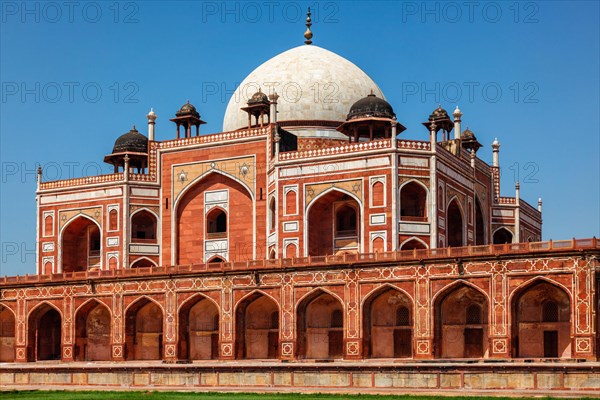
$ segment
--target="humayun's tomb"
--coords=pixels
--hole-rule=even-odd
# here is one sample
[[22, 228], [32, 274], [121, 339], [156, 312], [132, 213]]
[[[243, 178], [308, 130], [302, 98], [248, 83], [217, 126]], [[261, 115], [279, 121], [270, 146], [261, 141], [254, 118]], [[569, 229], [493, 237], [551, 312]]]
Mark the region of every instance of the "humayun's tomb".
[[[134, 128], [118, 137], [104, 161], [114, 166], [112, 174], [46, 182], [41, 168], [37, 174], [37, 275], [0, 277], [0, 383], [6, 387], [40, 385], [321, 388], [600, 389], [598, 293], [600, 285], [600, 242], [595, 238], [542, 242], [542, 200], [531, 204], [519, 196], [519, 183], [509, 197], [500, 193], [500, 141], [491, 142], [492, 165], [481, 160], [477, 153], [486, 151], [473, 131], [462, 127], [463, 112], [457, 107], [449, 113], [436, 103], [423, 119], [422, 140], [403, 140], [404, 125], [375, 82], [357, 66], [337, 54], [312, 44], [309, 20], [305, 43], [267, 60], [247, 76], [230, 99], [220, 134], [200, 134], [201, 114], [189, 101], [171, 117], [172, 140], [155, 141], [156, 113], [149, 112], [146, 135]], [[268, 85], [293, 82], [306, 95], [291, 101]], [[311, 86], [335, 84], [334, 99], [326, 89], [315, 100]]]

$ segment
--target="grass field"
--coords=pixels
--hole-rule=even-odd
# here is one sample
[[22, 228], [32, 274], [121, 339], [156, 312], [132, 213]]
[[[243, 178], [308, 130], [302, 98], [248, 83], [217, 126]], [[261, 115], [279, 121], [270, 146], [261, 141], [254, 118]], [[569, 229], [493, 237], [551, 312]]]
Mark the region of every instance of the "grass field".
[[[239, 393], [211, 393], [155, 392], [119, 392], [97, 391], [0, 391], [0, 400], [7, 400], [129, 400], [217, 400], [221, 399], [248, 400], [285, 400], [289, 399], [314, 400], [400, 400], [430, 400], [439, 399], [439, 397], [429, 396], [406, 396], [384, 395], [345, 395], [323, 394], [261, 394]], [[494, 397], [443, 397], [444, 400], [484, 399], [497, 400], [514, 400], [518, 398]]]

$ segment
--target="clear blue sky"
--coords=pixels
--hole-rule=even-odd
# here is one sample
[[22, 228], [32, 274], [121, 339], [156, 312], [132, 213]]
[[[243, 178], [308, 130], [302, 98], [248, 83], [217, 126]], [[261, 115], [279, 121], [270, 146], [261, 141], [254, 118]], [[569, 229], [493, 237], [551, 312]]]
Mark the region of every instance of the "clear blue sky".
[[451, 112], [457, 103], [463, 112], [463, 128], [470, 127], [485, 146], [478, 154], [486, 161], [491, 161], [490, 143], [497, 136], [501, 142], [502, 195], [514, 195], [514, 182], [518, 171], [523, 197], [535, 206], [538, 197], [544, 198], [544, 239], [598, 236], [600, 231], [599, 122], [599, 6], [597, 1], [503, 2], [449, 2], [221, 2], [134, 1], [130, 2], [80, 2], [70, 7], [62, 2], [2, 2], [1, 7], [0, 67], [2, 90], [0, 122], [2, 174], [1, 211], [2, 275], [35, 273], [35, 165], [41, 163], [47, 175], [56, 179], [111, 171], [101, 160], [111, 150], [114, 139], [135, 124], [146, 132], [145, 116], [152, 106], [158, 114], [157, 139], [173, 139], [175, 128], [168, 120], [188, 98], [208, 123], [203, 132], [219, 132], [230, 92], [249, 72], [265, 60], [303, 42], [305, 8], [312, 5], [314, 43], [335, 52], [357, 64], [377, 82], [392, 105], [409, 138], [428, 138], [421, 124], [439, 103]]

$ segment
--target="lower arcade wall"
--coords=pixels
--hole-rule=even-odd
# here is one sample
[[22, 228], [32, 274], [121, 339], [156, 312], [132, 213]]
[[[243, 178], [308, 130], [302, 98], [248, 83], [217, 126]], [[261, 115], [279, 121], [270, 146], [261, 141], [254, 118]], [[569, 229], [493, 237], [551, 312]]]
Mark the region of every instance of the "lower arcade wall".
[[294, 363], [290, 365], [282, 363], [267, 365], [230, 365], [226, 362], [211, 366], [174, 364], [134, 366], [128, 365], [109, 365], [79, 366], [75, 363], [43, 367], [39, 364], [7, 364], [0, 375], [0, 385], [6, 389], [17, 389], [21, 387], [66, 388], [73, 386], [117, 389], [122, 388], [145, 389], [149, 387], [182, 390], [231, 390], [320, 391], [361, 392], [409, 390], [500, 390], [537, 391], [554, 390], [595, 393], [600, 389], [600, 367], [597, 363], [564, 365], [545, 365], [541, 363], [514, 365], [503, 363], [492, 365], [478, 365], [462, 363], [425, 365], [421, 363], [394, 365], [390, 363], [373, 365], [353, 363], [339, 363], [335, 365], [321, 363], [311, 364]]
[[[349, 360], [372, 359], [485, 359], [546, 358], [595, 360], [597, 356], [596, 271], [598, 250], [530, 256], [497, 257], [411, 262], [367, 262], [232, 272], [220, 270], [193, 274], [167, 274], [120, 278], [47, 282], [34, 285], [0, 285], [0, 362], [20, 362], [48, 360], [79, 361], [164, 360], [168, 362], [214, 359]], [[18, 379], [16, 373], [1, 379]], [[204, 379], [200, 374], [192, 379]]]

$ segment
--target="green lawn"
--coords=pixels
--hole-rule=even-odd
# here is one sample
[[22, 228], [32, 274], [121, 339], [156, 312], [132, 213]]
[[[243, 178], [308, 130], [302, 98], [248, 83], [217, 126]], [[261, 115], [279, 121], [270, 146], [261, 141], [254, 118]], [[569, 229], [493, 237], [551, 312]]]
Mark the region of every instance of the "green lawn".
[[[313, 394], [261, 394], [239, 393], [217, 393], [163, 392], [120, 392], [98, 391], [0, 391], [0, 400], [8, 400], [12, 399], [21, 400], [143, 400], [185, 400], [224, 399], [247, 400], [284, 400], [289, 399], [316, 400], [342, 400], [346, 399], [367, 400], [430, 400], [439, 399], [439, 397], [429, 396], [353, 395]], [[517, 398], [495, 397], [479, 397], [476, 399], [507, 400], [514, 400]], [[463, 400], [469, 397], [443, 397], [444, 400]]]

